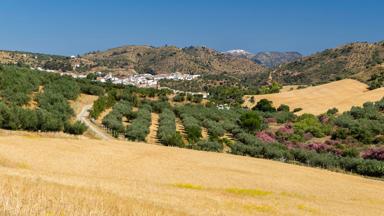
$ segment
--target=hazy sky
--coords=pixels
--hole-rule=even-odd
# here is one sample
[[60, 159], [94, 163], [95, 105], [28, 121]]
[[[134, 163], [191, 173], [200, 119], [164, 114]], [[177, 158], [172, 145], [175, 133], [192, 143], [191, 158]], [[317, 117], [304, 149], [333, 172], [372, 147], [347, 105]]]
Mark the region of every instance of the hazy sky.
[[192, 45], [204, 45], [222, 51], [240, 48], [253, 52], [264, 51], [298, 51], [304, 54], [308, 54], [328, 48], [355, 41], [375, 41], [384, 40], [384, 1], [378, 0], [262, 0], [139, 0], [132, 1], [110, 0], [0, 0], [0, 49], [17, 50], [70, 55], [83, 53], [94, 50], [101, 50], [118, 46], [131, 44], [140, 45], [144, 44], [158, 46], [168, 44], [182, 47]]

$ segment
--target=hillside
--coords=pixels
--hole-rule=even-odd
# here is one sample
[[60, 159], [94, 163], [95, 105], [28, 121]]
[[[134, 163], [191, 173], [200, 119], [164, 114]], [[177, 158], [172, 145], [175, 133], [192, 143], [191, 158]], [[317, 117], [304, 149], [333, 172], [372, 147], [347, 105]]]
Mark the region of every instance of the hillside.
[[161, 215], [373, 215], [379, 215], [383, 212], [384, 196], [381, 190], [384, 186], [384, 182], [334, 172], [260, 159], [158, 146], [140, 143], [111, 141], [107, 143], [100, 141], [83, 138], [73, 139], [37, 138], [33, 136], [14, 136], [0, 136], [0, 214], [5, 215]]
[[255, 54], [253, 54], [243, 50], [231, 50], [224, 53], [227, 55], [249, 59], [253, 61], [258, 64], [262, 65], [266, 67], [273, 68], [285, 63], [291, 62], [301, 58], [302, 56], [300, 53], [296, 52], [278, 52], [274, 51], [270, 52], [259, 52]]
[[282, 64], [294, 61], [301, 58], [302, 56], [300, 53], [296, 52], [259, 52], [254, 55], [251, 59], [253, 61], [259, 64], [272, 68], [276, 67]]
[[210, 74], [227, 73], [237, 75], [247, 73], [257, 73], [266, 70], [263, 66], [257, 64], [247, 59], [228, 56], [215, 51], [215, 50], [204, 47], [193, 47], [179, 48], [172, 46], [157, 47], [143, 46], [125, 46], [101, 52], [92, 52], [82, 57], [93, 62], [97, 65], [97, 70], [110, 70], [115, 73], [125, 75], [135, 73], [147, 73], [156, 74], [176, 72], [200, 74]]
[[[251, 108], [260, 100], [265, 98], [272, 101], [276, 107], [282, 104], [289, 105], [292, 109], [297, 108], [301, 108], [304, 109], [298, 113], [311, 113], [317, 115], [325, 112], [329, 109], [336, 107], [341, 112], [349, 110], [353, 106], [359, 106], [368, 101], [377, 101], [384, 97], [384, 88], [379, 88], [368, 92], [367, 85], [358, 81], [350, 79], [345, 79], [343, 80], [337, 81], [322, 85], [289, 91], [273, 94], [249, 96], [244, 96], [245, 103], [243, 104]], [[249, 102], [250, 97], [254, 97], [255, 101], [254, 103]]]
[[48, 70], [67, 71], [85, 72], [88, 69], [94, 64], [86, 59], [78, 58], [72, 58], [68, 56], [53, 55], [47, 54], [36, 53], [15, 51], [8, 51], [0, 50], [0, 64], [6, 64], [24, 66], [28, 66], [34, 68], [39, 68], [37, 67], [43, 68]]
[[273, 72], [273, 78], [278, 81], [284, 84], [313, 84], [324, 83], [345, 78], [356, 78], [364, 82], [367, 82], [373, 74], [377, 74], [384, 70], [383, 68], [384, 56], [384, 42], [372, 43], [373, 44], [360, 42], [358, 43], [353, 43], [332, 49], [328, 49], [310, 56], [304, 57], [293, 62], [282, 65]]

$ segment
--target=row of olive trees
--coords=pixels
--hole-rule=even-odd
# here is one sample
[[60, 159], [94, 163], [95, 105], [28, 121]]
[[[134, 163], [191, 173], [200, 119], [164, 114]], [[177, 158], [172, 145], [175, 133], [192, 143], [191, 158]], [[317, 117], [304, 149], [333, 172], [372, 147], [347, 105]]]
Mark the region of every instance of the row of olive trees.
[[102, 123], [106, 128], [110, 130], [113, 136], [118, 137], [119, 134], [124, 132], [124, 126], [122, 122], [123, 118], [129, 116], [131, 112], [131, 106], [129, 102], [127, 101], [118, 101], [113, 107], [111, 112], [110, 112], [103, 118]]
[[159, 126], [157, 134], [157, 136], [159, 140], [163, 145], [170, 146], [177, 146], [181, 147], [185, 145], [184, 144], [181, 136], [179, 132], [176, 131], [176, 124], [175, 120], [176, 120], [175, 114], [171, 110], [167, 109], [164, 109], [160, 115], [159, 122]]
[[149, 127], [151, 123], [151, 116], [152, 108], [149, 104], [145, 104], [140, 107], [138, 112], [134, 114], [136, 115], [136, 117], [126, 129], [125, 133], [125, 137], [130, 140], [135, 141], [145, 141], [145, 139], [149, 132]]

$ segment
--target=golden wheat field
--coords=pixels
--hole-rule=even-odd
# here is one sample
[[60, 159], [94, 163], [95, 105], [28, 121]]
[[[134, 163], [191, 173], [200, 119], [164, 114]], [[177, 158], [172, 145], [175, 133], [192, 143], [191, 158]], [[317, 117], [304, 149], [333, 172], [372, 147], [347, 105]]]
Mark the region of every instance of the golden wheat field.
[[252, 95], [244, 96], [245, 106], [252, 107], [260, 100], [264, 98], [273, 101], [274, 106], [278, 106], [282, 104], [290, 105], [291, 109], [298, 108], [304, 109], [297, 114], [305, 113], [320, 114], [325, 112], [329, 109], [335, 107], [341, 112], [349, 110], [353, 106], [359, 106], [368, 101], [377, 101], [384, 97], [384, 88], [381, 88], [370, 91], [367, 89], [367, 85], [356, 80], [348, 79], [343, 80], [337, 81], [322, 85], [289, 91], [285, 91], [280, 93], [263, 95], [254, 95], [255, 102], [251, 103], [249, 100]]
[[0, 136], [0, 215], [381, 215], [384, 210], [384, 182], [346, 174], [272, 161], [225, 154], [204, 152], [139, 143], [116, 141], [104, 141], [86, 138], [43, 138], [38, 136], [9, 134]]

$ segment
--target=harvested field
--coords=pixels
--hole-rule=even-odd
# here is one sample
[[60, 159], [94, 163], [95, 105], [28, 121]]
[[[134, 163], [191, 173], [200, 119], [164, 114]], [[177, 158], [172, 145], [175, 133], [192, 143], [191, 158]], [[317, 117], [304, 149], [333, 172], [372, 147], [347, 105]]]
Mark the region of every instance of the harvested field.
[[298, 108], [304, 109], [297, 114], [305, 113], [320, 114], [325, 112], [329, 109], [335, 107], [341, 112], [347, 111], [353, 106], [359, 106], [368, 101], [377, 101], [384, 97], [384, 88], [381, 88], [370, 91], [367, 89], [367, 85], [358, 81], [350, 79], [345, 79], [322, 85], [284, 92], [274, 94], [260, 95], [254, 95], [255, 103], [250, 103], [249, 101], [250, 95], [244, 96], [245, 106], [252, 107], [260, 100], [265, 98], [269, 100], [273, 101], [274, 106], [278, 107], [281, 104], [289, 105], [291, 109]]
[[384, 210], [384, 182], [346, 174], [266, 160], [232, 155], [197, 151], [131, 142], [109, 141], [86, 139], [79, 140], [56, 138], [40, 138], [12, 135], [0, 137], [0, 214], [5, 215], [380, 215]]

